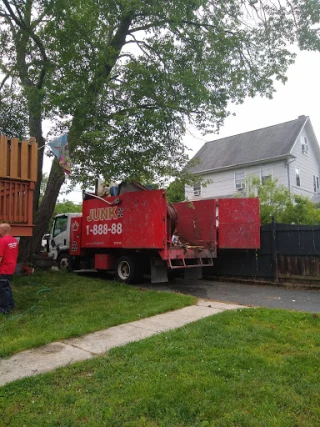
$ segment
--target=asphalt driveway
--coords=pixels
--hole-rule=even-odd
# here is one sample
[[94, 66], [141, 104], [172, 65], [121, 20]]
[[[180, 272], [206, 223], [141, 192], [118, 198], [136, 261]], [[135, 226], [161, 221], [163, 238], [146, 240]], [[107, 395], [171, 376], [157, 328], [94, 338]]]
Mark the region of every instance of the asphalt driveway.
[[199, 298], [208, 299], [229, 303], [234, 303], [244, 305], [273, 308], [279, 308], [291, 310], [320, 313], [320, 290], [296, 289], [298, 288], [290, 289], [283, 287], [237, 283], [213, 281], [209, 280], [188, 280], [179, 278], [166, 284], [151, 284], [146, 282], [138, 286], [156, 290], [172, 291], [195, 296]]

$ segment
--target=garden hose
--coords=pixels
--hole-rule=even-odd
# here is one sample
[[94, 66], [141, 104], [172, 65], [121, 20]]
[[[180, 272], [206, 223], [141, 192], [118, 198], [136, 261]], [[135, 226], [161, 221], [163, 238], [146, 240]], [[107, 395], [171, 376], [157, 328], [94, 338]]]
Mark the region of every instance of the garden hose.
[[[0, 322], [0, 329], [3, 329], [4, 326], [8, 324], [8, 322], [18, 318], [27, 313], [31, 311], [38, 305], [39, 301], [38, 299], [38, 302], [26, 310], [21, 313], [15, 315], [11, 317], [6, 317], [4, 321]], [[43, 292], [47, 292], [52, 290], [52, 289], [45, 287], [42, 288], [36, 292], [36, 296], [38, 296]], [[29, 285], [42, 286], [44, 285], [37, 283], [29, 283]]]

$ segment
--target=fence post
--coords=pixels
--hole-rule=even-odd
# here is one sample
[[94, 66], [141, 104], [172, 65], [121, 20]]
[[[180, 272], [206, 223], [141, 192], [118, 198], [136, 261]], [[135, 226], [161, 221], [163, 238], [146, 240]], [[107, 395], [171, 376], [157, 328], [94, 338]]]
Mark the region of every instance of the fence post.
[[274, 282], [278, 283], [278, 273], [279, 273], [278, 269], [278, 265], [277, 246], [277, 231], [276, 222], [274, 217], [272, 217], [272, 245], [273, 265]]

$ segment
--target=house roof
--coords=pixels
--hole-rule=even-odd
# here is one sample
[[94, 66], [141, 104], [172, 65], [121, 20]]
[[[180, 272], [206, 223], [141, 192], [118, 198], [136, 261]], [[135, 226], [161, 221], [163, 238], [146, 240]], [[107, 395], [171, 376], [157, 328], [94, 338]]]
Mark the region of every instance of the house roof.
[[305, 116], [299, 116], [298, 119], [248, 132], [243, 133], [233, 136], [215, 140], [207, 143], [197, 152], [193, 159], [198, 159], [201, 161], [192, 167], [188, 168], [189, 172], [194, 173], [199, 173], [247, 164], [265, 160], [281, 158], [289, 155], [296, 140], [305, 124], [309, 119]]

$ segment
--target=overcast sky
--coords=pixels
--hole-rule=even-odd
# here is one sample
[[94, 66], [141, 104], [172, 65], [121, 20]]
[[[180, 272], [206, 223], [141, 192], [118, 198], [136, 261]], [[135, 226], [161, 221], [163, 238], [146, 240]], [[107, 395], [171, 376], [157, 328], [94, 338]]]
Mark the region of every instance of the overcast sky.
[[[190, 158], [196, 153], [206, 141], [211, 141], [219, 138], [226, 137], [296, 119], [300, 115], [305, 115], [310, 117], [318, 142], [320, 141], [320, 53], [308, 52], [299, 52], [297, 56], [296, 61], [289, 69], [287, 75], [288, 79], [285, 85], [276, 82], [276, 92], [272, 100], [264, 98], [259, 98], [247, 99], [242, 105], [230, 106], [230, 110], [237, 115], [227, 117], [224, 125], [220, 130], [219, 134], [212, 134], [204, 137], [198, 132], [190, 128], [184, 139], [185, 144], [190, 148]], [[77, 191], [69, 194], [66, 198], [75, 202], [81, 202], [81, 192]], [[46, 161], [46, 172], [50, 162]]]
[[186, 135], [185, 140], [186, 145], [192, 150], [192, 154], [196, 153], [206, 141], [211, 141], [220, 138], [230, 136], [249, 131], [296, 119], [300, 115], [305, 115], [310, 117], [318, 142], [320, 142], [320, 53], [310, 52], [299, 52], [297, 56], [296, 61], [289, 69], [287, 75], [288, 79], [285, 85], [278, 82], [276, 84], [276, 91], [272, 100], [261, 98], [246, 99], [242, 105], [230, 106], [230, 110], [236, 114], [236, 116], [229, 116], [226, 120], [224, 126], [220, 130], [219, 134], [212, 134], [204, 137], [190, 129], [193, 136], [190, 133]]

